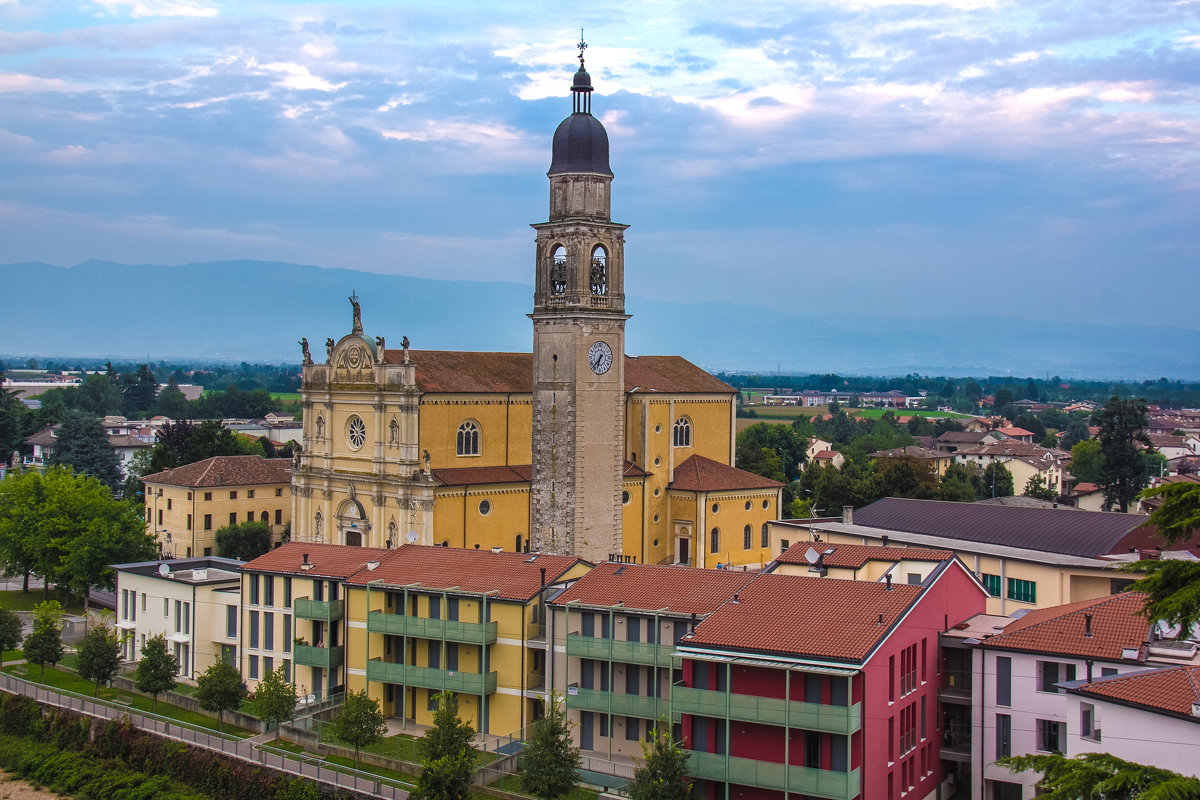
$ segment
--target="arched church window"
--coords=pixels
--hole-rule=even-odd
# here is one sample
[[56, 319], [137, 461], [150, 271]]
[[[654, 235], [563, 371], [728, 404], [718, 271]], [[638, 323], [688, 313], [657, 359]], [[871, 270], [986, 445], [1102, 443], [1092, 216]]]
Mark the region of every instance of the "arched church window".
[[559, 245], [554, 248], [551, 258], [550, 281], [550, 290], [553, 295], [564, 295], [567, 287], [567, 253], [565, 247]]
[[523, 536], [520, 534], [516, 534], [515, 539], [515, 552], [519, 553], [523, 552], [522, 548], [523, 542]]
[[752, 527], [748, 524], [744, 526], [743, 539], [743, 549], [747, 550], [751, 549], [752, 543]]
[[764, 522], [761, 527], [760, 546], [764, 548], [769, 547], [769, 525]]
[[710, 552], [715, 554], [720, 552], [720, 532], [719, 528], [713, 528], [710, 535]]
[[591, 293], [595, 295], [605, 295], [608, 291], [607, 260], [607, 254], [603, 246], [597, 246], [592, 250], [590, 274]]
[[674, 422], [673, 435], [673, 445], [677, 447], [690, 447], [692, 444], [692, 428], [690, 420], [686, 416], [682, 416]]
[[458, 428], [457, 437], [456, 453], [460, 456], [476, 456], [480, 454], [480, 429], [475, 422], [469, 420], [462, 423]]

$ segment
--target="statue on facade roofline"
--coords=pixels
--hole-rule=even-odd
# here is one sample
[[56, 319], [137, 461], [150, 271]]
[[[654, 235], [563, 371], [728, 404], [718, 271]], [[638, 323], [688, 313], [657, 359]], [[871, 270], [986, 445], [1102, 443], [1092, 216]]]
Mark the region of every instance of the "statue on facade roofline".
[[303, 365], [307, 366], [313, 364], [310, 352], [308, 340], [304, 336], [298, 343], [301, 345], [303, 358]]
[[362, 334], [363, 330], [361, 318], [361, 308], [355, 292], [349, 298], [353, 308], [353, 324], [352, 333]]
[[410, 343], [408, 338], [405, 334], [402, 339], [403, 356], [403, 360], [405, 364], [409, 364], [409, 351]]
[[328, 337], [326, 342], [327, 354], [327, 363], [332, 363], [332, 355], [336, 342], [332, 337]]

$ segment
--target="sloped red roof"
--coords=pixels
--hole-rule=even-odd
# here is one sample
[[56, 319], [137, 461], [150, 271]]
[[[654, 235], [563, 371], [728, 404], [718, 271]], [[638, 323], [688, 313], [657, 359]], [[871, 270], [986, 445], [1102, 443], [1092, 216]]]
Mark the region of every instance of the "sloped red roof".
[[[528, 393], [532, 391], [533, 362], [531, 353], [470, 352], [464, 351], [409, 350], [410, 361], [415, 365], [417, 386], [424, 393]], [[625, 391], [734, 394], [733, 388], [680, 356], [627, 356], [625, 360]], [[403, 363], [403, 350], [387, 349], [384, 357], [385, 363], [396, 364]]]
[[904, 560], [938, 562], [954, 557], [950, 550], [927, 549], [916, 547], [889, 547], [801, 541], [792, 545], [776, 559], [781, 563], [792, 564], [808, 564], [806, 553], [810, 547], [824, 555], [823, 564], [828, 567], [849, 568], [857, 569], [872, 561], [881, 561], [894, 562]]
[[825, 460], [832, 459], [836, 456], [836, 452], [831, 450], [821, 450], [813, 455], [812, 460]]
[[1200, 702], [1200, 666], [1180, 666], [1107, 678], [1075, 688], [1074, 693], [1140, 706], [1150, 709], [1165, 711], [1185, 716], [1200, 724], [1200, 719], [1192, 715], [1193, 704]]
[[[381, 559], [393, 551], [380, 548], [370, 548], [320, 543], [291, 542], [282, 545], [242, 565], [242, 571], [254, 571], [291, 574], [316, 577], [344, 579], [365, 568], [367, 562]], [[309, 564], [313, 565], [309, 571], [302, 568], [306, 557]]]
[[432, 473], [435, 479], [443, 486], [456, 486], [486, 484], [519, 483], [529, 483], [531, 479], [531, 465], [476, 467], [433, 469]]
[[[1120, 594], [1032, 611], [1006, 626], [1004, 631], [983, 641], [983, 646], [1023, 651], [1120, 661], [1124, 648], [1139, 648], [1146, 641], [1150, 624], [1139, 614], [1147, 598], [1144, 593], [1126, 592]], [[1086, 635], [1086, 619], [1088, 613], [1092, 617], [1090, 637]]]
[[755, 573], [697, 569], [681, 566], [605, 563], [599, 565], [577, 581], [552, 602], [559, 606], [574, 601], [591, 606], [610, 606], [620, 601], [625, 608], [652, 611], [666, 609], [666, 613], [686, 615], [692, 614], [705, 615], [711, 613], [754, 577]]
[[257, 455], [217, 456], [143, 477], [143, 482], [148, 483], [195, 488], [222, 487], [233, 487], [251, 485], [290, 483], [292, 460], [287, 458], [267, 459]]
[[576, 557], [466, 549], [407, 544], [395, 550], [388, 551], [379, 567], [373, 570], [363, 570], [346, 580], [349, 585], [362, 585], [379, 580], [386, 586], [401, 586], [416, 584], [428, 590], [458, 589], [465, 593], [481, 593], [495, 591], [494, 598], [527, 601], [534, 597], [541, 587], [541, 569], [546, 569], [545, 579], [548, 584], [556, 580], [576, 564], [585, 563]]
[[670, 489], [690, 491], [732, 491], [750, 489], [772, 489], [784, 485], [776, 481], [694, 454], [675, 468], [674, 479], [670, 485]]
[[1033, 432], [1027, 430], [1016, 426], [1010, 426], [995, 429], [995, 432], [1011, 437], [1034, 436]]
[[890, 590], [882, 583], [766, 573], [758, 575], [739, 591], [737, 601], [730, 600], [699, 625], [693, 635], [683, 640], [682, 645], [706, 645], [861, 662], [881, 640], [909, 606], [916, 602], [922, 591], [920, 586], [894, 584]]

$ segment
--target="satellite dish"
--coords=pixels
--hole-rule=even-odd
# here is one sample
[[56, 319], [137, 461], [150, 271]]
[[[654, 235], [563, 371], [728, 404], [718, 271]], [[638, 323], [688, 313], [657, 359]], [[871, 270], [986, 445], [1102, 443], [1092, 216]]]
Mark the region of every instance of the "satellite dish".
[[170, 574], [170, 567], [165, 563], [160, 563], [158, 570], [158, 574], [163, 577], [165, 577]]
[[821, 555], [814, 548], [810, 547], [806, 550], [805, 557], [809, 564], [817, 564], [821, 557]]
[[409, 543], [416, 543], [419, 538], [418, 534], [414, 531], [410, 530], [406, 535], [406, 541]]

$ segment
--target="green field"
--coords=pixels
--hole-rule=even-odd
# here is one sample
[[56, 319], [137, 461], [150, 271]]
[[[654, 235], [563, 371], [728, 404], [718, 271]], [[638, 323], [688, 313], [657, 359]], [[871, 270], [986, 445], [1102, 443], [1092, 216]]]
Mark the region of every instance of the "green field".
[[272, 392], [271, 394], [272, 398], [278, 399], [286, 403], [289, 402], [299, 402], [301, 399], [301, 394], [298, 392]]
[[[45, 598], [41, 588], [36, 588], [27, 593], [20, 590], [12, 590], [0, 591], [0, 607], [12, 611], [32, 611], [35, 604], [42, 602]], [[63, 607], [67, 613], [75, 615], [82, 614], [83, 608], [80, 602]], [[49, 599], [59, 599], [56, 591], [51, 591]]]

